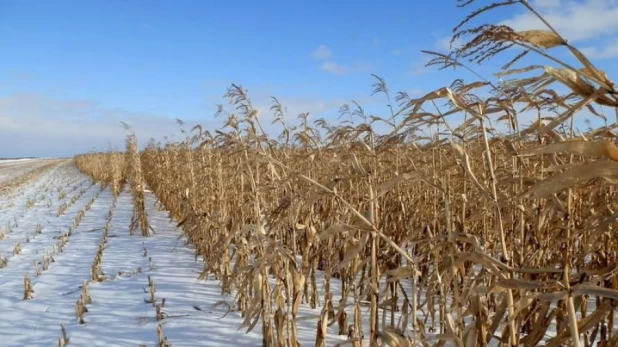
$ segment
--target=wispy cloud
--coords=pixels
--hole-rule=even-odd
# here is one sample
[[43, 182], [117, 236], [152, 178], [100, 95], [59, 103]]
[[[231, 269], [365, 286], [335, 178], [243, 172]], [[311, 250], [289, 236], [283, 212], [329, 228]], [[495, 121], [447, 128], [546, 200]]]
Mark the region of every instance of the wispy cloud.
[[350, 68], [344, 65], [337, 63], [333, 61], [326, 61], [320, 65], [320, 69], [323, 71], [335, 74], [345, 74], [350, 72]]
[[463, 43], [463, 40], [459, 38], [454, 41], [451, 43], [452, 38], [450, 37], [443, 37], [445, 38], [439, 39], [436, 43], [436, 47], [441, 53], [449, 52], [453, 49], [459, 48]]
[[412, 76], [416, 76], [425, 74], [431, 72], [435, 68], [426, 66], [426, 65], [431, 59], [431, 57], [427, 55], [422, 55], [421, 57], [415, 60], [410, 63], [408, 68], [404, 74], [409, 77]]
[[[159, 142], [167, 138], [174, 140], [182, 140], [183, 136], [174, 118], [160, 114], [132, 111], [119, 107], [113, 107], [91, 100], [61, 99], [34, 93], [15, 93], [0, 97], [0, 157], [27, 156], [69, 156], [94, 150], [105, 150], [109, 147], [120, 149], [124, 149], [125, 132], [120, 122], [128, 123], [135, 132], [142, 147], [152, 138]], [[285, 108], [287, 121], [292, 125], [298, 122], [298, 114], [309, 112], [312, 120], [322, 117], [333, 119], [337, 118], [339, 107], [350, 100], [342, 98], [327, 98], [287, 95], [278, 98]], [[270, 95], [262, 91], [257, 91], [250, 94], [254, 106], [261, 111], [265, 130], [272, 135], [277, 135], [281, 130], [279, 126], [271, 124], [272, 116]], [[224, 119], [211, 119], [199, 120], [204, 129], [220, 129]], [[191, 129], [197, 122], [183, 119], [186, 123], [184, 129]], [[357, 99], [367, 104], [372, 102], [368, 97]], [[209, 104], [222, 103], [219, 97], [217, 100], [207, 100]]]
[[89, 151], [93, 149], [102, 150], [110, 146], [121, 149], [124, 147], [124, 131], [120, 121], [130, 124], [138, 136], [140, 143], [145, 144], [150, 137], [160, 140], [165, 136], [173, 136], [179, 133], [174, 119], [155, 114], [132, 112], [124, 109], [104, 106], [97, 102], [86, 100], [63, 100], [32, 93], [19, 93], [0, 97], [0, 121], [3, 125], [0, 129], [0, 156], [68, 156]]
[[534, 5], [542, 9], [555, 9], [560, 7], [561, 5], [561, 1], [563, 0], [536, 0], [535, 2], [534, 0]]
[[31, 73], [27, 73], [23, 72], [13, 71], [8, 74], [9, 78], [16, 80], [14, 81], [23, 82], [30, 82], [34, 80], [35, 79], [35, 75]]
[[591, 58], [602, 59], [609, 59], [618, 57], [618, 38], [611, 40], [607, 41], [597, 46], [582, 47], [581, 50], [585, 55]]
[[327, 60], [331, 58], [332, 54], [330, 50], [326, 45], [323, 44], [319, 46], [311, 53], [312, 58], [316, 60]]
[[334, 60], [333, 55], [330, 49], [327, 45], [322, 44], [312, 51], [311, 56], [313, 59], [320, 62], [319, 68], [323, 71], [328, 73], [341, 75], [342, 74], [346, 74], [359, 72], [366, 71], [370, 68], [370, 65], [366, 63], [344, 64], [338, 62]]
[[373, 36], [371, 40], [372, 45], [373, 47], [377, 47], [380, 46], [382, 41], [376, 36]]
[[323, 71], [334, 74], [346, 74], [365, 71], [369, 71], [370, 65], [368, 64], [360, 63], [353, 65], [348, 65], [342, 64], [332, 61], [327, 61], [320, 64], [320, 69]]
[[[618, 0], [585, 0], [581, 1], [567, 0], [536, 0], [532, 3], [539, 10], [540, 14], [568, 40], [574, 42], [592, 39], [597, 39], [602, 36], [615, 36], [615, 33], [618, 28]], [[533, 13], [526, 11], [506, 20], [501, 23], [509, 26], [516, 30], [545, 29], [544, 25]]]

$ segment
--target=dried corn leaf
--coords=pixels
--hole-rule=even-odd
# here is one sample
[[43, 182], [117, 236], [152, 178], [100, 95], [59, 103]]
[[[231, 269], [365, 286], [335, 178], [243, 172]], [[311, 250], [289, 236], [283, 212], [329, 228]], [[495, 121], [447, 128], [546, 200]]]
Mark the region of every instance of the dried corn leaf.
[[533, 323], [533, 329], [528, 336], [524, 337], [521, 342], [527, 347], [533, 347], [537, 346], [547, 331], [551, 322], [551, 318], [555, 315], [555, 311], [550, 312], [551, 302], [543, 302], [537, 312], [537, 319]]
[[487, 268], [492, 274], [500, 276], [502, 279], [506, 279], [504, 272], [509, 272], [513, 270], [508, 266], [496, 259], [486, 254], [479, 252], [463, 252], [457, 255], [455, 265], [456, 265], [466, 261], [471, 261], [475, 263], [483, 266]]
[[473, 122], [476, 121], [476, 118], [469, 118], [456, 128], [453, 132], [455, 133], [459, 133], [463, 131], [472, 125]]
[[504, 279], [497, 282], [496, 285], [502, 288], [509, 289], [537, 290], [541, 289], [554, 288], [559, 287], [557, 282], [538, 282], [528, 281], [516, 279]]
[[396, 332], [391, 329], [385, 329], [385, 331], [378, 331], [377, 333], [381, 340], [384, 345], [391, 347], [411, 347], [412, 345], [402, 336]]
[[536, 131], [541, 128], [542, 124], [543, 126], [542, 120], [536, 120], [529, 126], [525, 129], [520, 132], [522, 138], [523, 137], [528, 136]]
[[597, 97], [597, 93], [592, 93], [594, 94], [589, 95], [585, 98], [581, 100], [576, 104], [572, 106], [566, 111], [561, 114], [546, 125], [542, 127], [538, 130], [538, 134], [542, 135], [552, 130], [564, 122], [572, 116], [578, 111], [585, 106], [591, 102]]
[[451, 143], [451, 145], [459, 154], [461, 158], [462, 164], [461, 164], [468, 174], [472, 180], [472, 181], [482, 194], [486, 196], [490, 201], [494, 201], [493, 197], [489, 190], [482, 186], [472, 171], [471, 165], [469, 159], [469, 157], [467, 153], [462, 147], [455, 143]]
[[564, 142], [554, 143], [548, 145], [520, 151], [518, 155], [521, 156], [528, 156], [541, 154], [566, 152], [567, 153], [588, 156], [606, 157], [618, 162], [618, 146], [617, 146], [611, 142], [599, 140], [595, 141], [572, 140]]
[[605, 121], [607, 121], [607, 118], [603, 115], [598, 113], [595, 108], [591, 105], [588, 105], [586, 106], [591, 113], [600, 118], [604, 120]]
[[350, 229], [349, 228], [342, 224], [333, 224], [326, 229], [321, 232], [318, 237], [320, 240], [324, 240], [329, 238], [335, 235], [346, 231]]
[[445, 323], [445, 331], [446, 333], [450, 333], [457, 334], [458, 330], [454, 320], [451, 314], [449, 313], [448, 312], [445, 316], [444, 325]]
[[[578, 322], [578, 330], [581, 335], [596, 326], [609, 312], [613, 310], [613, 306], [610, 300], [604, 300], [601, 306], [596, 309], [592, 314], [583, 319]], [[546, 347], [555, 347], [563, 345], [570, 337], [570, 330], [565, 330], [562, 334], [547, 341]]]
[[553, 302], [565, 299], [568, 295], [567, 291], [562, 290], [564, 291], [559, 291], [547, 293], [540, 294], [538, 298], [542, 301]]
[[[448, 96], [448, 88], [444, 87], [426, 94], [422, 97], [418, 99], [412, 100], [411, 102], [414, 106], [410, 113], [411, 118], [419, 113], [418, 112], [424, 103], [424, 102], [441, 98]], [[400, 124], [397, 128], [401, 128], [404, 124]], [[404, 123], [406, 122], [401, 122]]]
[[566, 43], [560, 36], [553, 32], [544, 30], [528, 30], [526, 31], [521, 31], [516, 33], [524, 40], [528, 42], [535, 46], [547, 49], [563, 45], [566, 45]]
[[412, 172], [403, 173], [398, 175], [383, 183], [378, 186], [376, 190], [377, 192], [376, 197], [378, 198], [386, 194], [390, 190], [395, 187], [399, 183], [408, 180], [421, 178], [422, 176], [421, 172], [411, 171]]
[[529, 307], [532, 303], [536, 301], [539, 295], [540, 294], [531, 294], [523, 297], [514, 305], [516, 308], [513, 314], [513, 316], [509, 317], [509, 323], [514, 320], [518, 318], [521, 313]]
[[387, 281], [398, 281], [402, 279], [413, 278], [411, 277], [417, 276], [417, 277], [422, 275], [419, 271], [411, 267], [399, 267], [399, 268], [386, 271]]
[[440, 341], [450, 341], [454, 342], [457, 346], [458, 347], [464, 347], [464, 345], [460, 338], [457, 335], [453, 334], [435, 334], [433, 335], [428, 335], [428, 336], [424, 338], [424, 342], [428, 342], [437, 340]]
[[607, 128], [603, 128], [597, 129], [587, 134], [588, 138], [593, 138], [598, 136], [602, 137], [606, 137], [615, 139], [618, 138], [618, 135], [611, 130]]
[[533, 198], [544, 198], [559, 191], [570, 188], [589, 181], [595, 178], [616, 179], [618, 176], [618, 163], [611, 161], [597, 161], [582, 165], [571, 170], [556, 175], [537, 184], [521, 195], [522, 197]]
[[477, 345], [478, 339], [478, 335], [477, 337], [478, 332], [474, 321], [465, 328], [464, 335], [465, 347], [476, 347]]
[[367, 242], [369, 237], [369, 233], [363, 233], [363, 236], [361, 240], [357, 241], [357, 243], [352, 247], [347, 250], [343, 258], [340, 263], [335, 267], [338, 269], [340, 269], [344, 267], [357, 256], [364, 248]]
[[568, 48], [584, 66], [584, 69], [581, 70], [584, 74], [591, 77], [596, 80], [605, 88], [609, 90], [613, 90], [614, 84], [609, 79], [605, 73], [599, 70], [591, 63], [587, 57], [574, 47], [569, 45]]
[[476, 82], [470, 83], [465, 85], [459, 89], [459, 92], [462, 93], [466, 93], [474, 89], [481, 88], [490, 84], [490, 82], [478, 81]]
[[584, 283], [585, 284], [580, 284], [571, 288], [574, 295], [582, 295], [595, 296], [617, 300], [618, 300], [618, 290], [607, 288], [600, 287], [595, 285]]
[[496, 332], [499, 327], [502, 320], [503, 319], [508, 307], [507, 299], [506, 295], [502, 295], [502, 299], [499, 305], [496, 309], [496, 312], [492, 318], [491, 323], [487, 331], [488, 331], [486, 343], [488, 343], [491, 338]]
[[578, 75], [576, 71], [568, 69], [557, 69], [550, 66], [545, 66], [544, 68], [545, 72], [568, 87], [574, 92], [583, 97], [587, 97], [595, 93], [595, 89], [593, 85], [584, 80]]
[[503, 77], [509, 75], [515, 74], [519, 74], [527, 72], [538, 69], [542, 69], [545, 68], [541, 65], [534, 65], [523, 68], [522, 68], [507, 70], [496, 73], [494, 73], [494, 76], [499, 77]]
[[[356, 155], [352, 153], [353, 154], [344, 156], [345, 159], [349, 159], [352, 161], [352, 165], [356, 174], [361, 175], [365, 175], [366, 173], [365, 169], [363, 168], [358, 159]], [[369, 152], [372, 152], [363, 141], [358, 141], [363, 144]]]

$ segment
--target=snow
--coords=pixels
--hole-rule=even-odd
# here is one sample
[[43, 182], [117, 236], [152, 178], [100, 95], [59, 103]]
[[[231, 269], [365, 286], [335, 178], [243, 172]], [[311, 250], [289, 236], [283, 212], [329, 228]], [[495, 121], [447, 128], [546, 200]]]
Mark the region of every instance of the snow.
[[[259, 346], [262, 341], [260, 325], [246, 335], [239, 312], [228, 312], [225, 306], [215, 306], [221, 299], [232, 303], [233, 297], [222, 297], [219, 283], [215, 280], [198, 280], [204, 261], [195, 258], [193, 249], [187, 245], [173, 222], [168, 219], [167, 212], [156, 209], [154, 195], [148, 194], [148, 215], [156, 234], [147, 238], [137, 235], [129, 235], [129, 225], [132, 213], [131, 197], [128, 191], [124, 191], [115, 203], [109, 189], [103, 190], [69, 164], [57, 166], [19, 187], [17, 192], [0, 197], [0, 204], [13, 207], [0, 211], [0, 224], [4, 237], [0, 242], [0, 252], [8, 261], [5, 267], [0, 268], [0, 311], [3, 315], [0, 325], [1, 346], [56, 346], [62, 336], [61, 324], [66, 328], [70, 346], [155, 346], [157, 342], [157, 326], [162, 323], [163, 332], [173, 346]], [[111, 211], [109, 230], [102, 258], [102, 270], [107, 278], [104, 282], [91, 282], [88, 286], [92, 303], [86, 306], [85, 324], [79, 324], [75, 312], [76, 302], [80, 299], [82, 282], [90, 280], [90, 270]], [[154, 281], [156, 289], [155, 295], [158, 305], [165, 299], [163, 311], [168, 317], [160, 322], [155, 320], [155, 307], [149, 303], [148, 277]], [[314, 345], [316, 322], [299, 327], [301, 345]], [[33, 299], [23, 300], [25, 274], [30, 276], [34, 290]], [[53, 255], [54, 262], [37, 276], [34, 263], [42, 270], [44, 255]], [[73, 229], [74, 217], [94, 199], [77, 228]], [[57, 216], [58, 208], [62, 203], [69, 203], [75, 195], [79, 197], [62, 215]], [[68, 240], [60, 253], [57, 246], [61, 235], [69, 235]], [[301, 315], [318, 315], [319, 311], [303, 307]], [[9, 174], [13, 178], [30, 170], [16, 165], [16, 174]], [[22, 253], [12, 254], [17, 242], [21, 243]], [[34, 206], [27, 207], [28, 199], [37, 201]], [[68, 194], [60, 199], [59, 187]], [[37, 223], [42, 226], [42, 233], [36, 234]]]

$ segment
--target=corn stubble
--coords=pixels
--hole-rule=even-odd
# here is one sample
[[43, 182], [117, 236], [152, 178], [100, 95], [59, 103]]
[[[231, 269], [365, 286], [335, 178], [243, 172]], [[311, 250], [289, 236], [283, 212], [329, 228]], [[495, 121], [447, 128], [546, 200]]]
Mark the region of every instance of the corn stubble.
[[133, 203], [134, 209], [130, 227], [130, 233], [133, 234], [137, 229], [141, 230], [142, 236], [149, 236], [152, 229], [148, 221], [145, 205], [145, 191], [146, 185], [142, 171], [142, 166], [136, 138], [135, 134], [131, 133], [126, 137], [126, 152], [125, 163], [127, 179], [130, 185], [133, 199]]
[[[217, 116], [226, 118], [224, 128], [212, 134], [196, 125], [182, 142], [150, 143], [140, 155], [129, 141], [126, 156], [132, 174], [124, 173], [133, 187], [143, 187], [139, 173], [196, 248], [196, 256], [205, 259], [202, 277], [220, 279], [222, 293], [236, 296], [229, 310], [240, 310], [248, 332], [261, 322], [263, 346], [299, 346], [297, 325], [304, 319], [299, 310], [302, 303], [321, 310], [317, 317], [315, 346], [325, 346], [328, 333], [334, 331], [348, 339], [342, 345], [362, 346], [365, 337], [371, 346], [445, 345], [449, 341], [459, 346], [516, 345], [535, 346], [543, 341], [548, 346], [614, 346], [618, 341], [614, 325], [618, 295], [616, 222], [618, 169], [618, 148], [615, 144], [617, 121], [610, 124], [602, 109], [618, 107], [614, 84], [579, 51], [565, 41], [547, 22], [547, 30], [517, 32], [508, 27], [489, 25], [464, 29], [469, 20], [503, 6], [522, 6], [539, 15], [526, 1], [506, 1], [476, 10], [455, 28], [454, 39], [470, 39], [447, 55], [434, 52], [430, 65], [467, 67], [460, 60], [481, 62], [514, 47], [520, 51], [497, 76], [513, 78], [496, 85], [484, 79], [466, 84], [462, 79], [416, 99], [399, 92], [393, 100], [385, 81], [377, 75], [373, 92], [388, 99], [388, 117], [368, 116], [358, 103], [341, 107], [342, 124], [334, 125], [321, 118], [310, 124], [308, 114], [301, 114], [299, 127], [288, 127], [284, 108], [275, 97], [271, 108], [282, 131], [278, 138], [270, 138], [262, 128], [259, 111], [253, 108], [246, 90], [234, 84], [225, 93], [234, 112], [219, 105]], [[103, 183], [121, 179], [109, 169], [122, 157], [114, 152], [76, 156], [77, 166]], [[606, 124], [579, 134], [572, 118], [584, 107]], [[512, 68], [523, 56], [534, 54], [551, 65]], [[550, 54], [557, 47], [565, 48], [582, 67], [576, 68]], [[136, 215], [142, 215], [143, 195], [133, 189]], [[378, 135], [373, 128], [380, 122], [393, 128], [387, 135]], [[537, 115], [531, 125], [523, 126], [521, 112]], [[362, 325], [361, 316], [369, 313], [369, 331]], [[452, 117], [464, 118], [463, 124], [451, 127]], [[446, 103], [448, 110], [436, 108], [438, 103]]]

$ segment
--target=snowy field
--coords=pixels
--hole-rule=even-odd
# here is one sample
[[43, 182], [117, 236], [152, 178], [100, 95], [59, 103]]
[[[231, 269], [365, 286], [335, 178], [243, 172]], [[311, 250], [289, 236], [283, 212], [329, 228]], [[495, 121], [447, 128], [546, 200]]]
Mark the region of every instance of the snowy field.
[[[231, 302], [234, 298], [221, 296], [218, 282], [212, 279], [206, 281], [196, 279], [203, 266], [201, 259], [195, 260], [193, 250], [184, 241], [174, 223], [168, 220], [167, 212], [158, 210], [153, 196], [148, 194], [148, 214], [156, 234], [148, 238], [129, 234], [129, 225], [132, 213], [131, 197], [127, 190], [114, 202], [110, 190], [103, 190], [75, 168], [70, 161], [33, 160], [10, 164], [9, 168], [1, 169], [4, 184], [11, 186], [0, 197], [0, 260], [0, 311], [3, 317], [0, 321], [0, 346], [58, 346], [60, 342], [68, 346], [158, 346], [158, 325], [172, 346], [261, 346], [262, 340], [259, 326], [246, 335], [239, 312], [227, 312], [226, 306], [214, 305], [221, 300]], [[305, 346], [315, 344], [315, 320], [299, 329], [300, 342]], [[164, 303], [158, 321], [156, 308], [151, 302], [149, 277], [154, 284], [155, 305]], [[317, 317], [321, 311], [304, 307], [301, 311], [304, 316]], [[92, 275], [94, 258], [101, 256], [100, 268]], [[343, 339], [335, 334], [327, 344], [331, 346]], [[76, 311], [81, 307], [83, 303], [82, 325]], [[26, 293], [26, 277], [32, 290]], [[84, 299], [84, 283], [86, 284], [88, 300]], [[69, 343], [63, 340], [62, 326]]]
[[[169, 220], [167, 212], [160, 210], [153, 195], [147, 193], [147, 213], [155, 234], [146, 238], [128, 233], [133, 209], [130, 193], [126, 189], [115, 201], [109, 188], [104, 190], [75, 168], [71, 160], [24, 160], [0, 165], [0, 313], [0, 346], [128, 346], [262, 346], [261, 323], [247, 334], [239, 312], [228, 310], [235, 298], [221, 295], [220, 283], [213, 279], [197, 280], [203, 265], [174, 222]], [[314, 346], [317, 324], [322, 308], [312, 309], [303, 302], [299, 312], [298, 337], [302, 346]], [[351, 346], [344, 335], [338, 335], [337, 323], [328, 327], [326, 346]], [[362, 311], [365, 335], [364, 347], [368, 345], [368, 304], [363, 302]], [[342, 295], [339, 280], [331, 279], [331, 289], [336, 299]], [[545, 341], [556, 335], [553, 325], [545, 335]], [[592, 304], [588, 307], [592, 314], [596, 305]], [[456, 346], [451, 341], [442, 346]], [[429, 339], [434, 331], [426, 330]], [[498, 346], [495, 338], [489, 345]], [[322, 283], [321, 274], [317, 274], [318, 282]], [[399, 318], [399, 312], [393, 316], [397, 322]], [[406, 292], [412, 291], [405, 283]], [[438, 341], [434, 340], [428, 345], [435, 345]], [[318, 287], [321, 296], [324, 288]], [[167, 344], [159, 343], [166, 338]]]
[[22, 175], [43, 165], [50, 160], [42, 160], [20, 159], [7, 159], [3, 160], [0, 160], [0, 183]]

